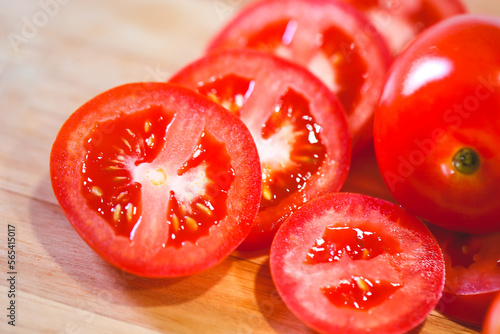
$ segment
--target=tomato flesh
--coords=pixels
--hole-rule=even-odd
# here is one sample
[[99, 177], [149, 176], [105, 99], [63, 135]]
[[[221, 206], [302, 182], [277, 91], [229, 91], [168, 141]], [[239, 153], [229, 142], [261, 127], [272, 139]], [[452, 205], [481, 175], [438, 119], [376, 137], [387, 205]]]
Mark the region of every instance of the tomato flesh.
[[98, 95], [73, 113], [62, 127], [53, 146], [51, 156], [51, 178], [54, 192], [69, 221], [86, 242], [107, 261], [119, 268], [137, 275], [151, 277], [169, 277], [190, 275], [210, 268], [223, 260], [244, 240], [251, 228], [259, 207], [262, 186], [260, 162], [256, 146], [248, 129], [239, 119], [217, 104], [188, 89], [164, 83], [137, 83], [120, 86]]
[[170, 191], [170, 195], [167, 219], [168, 223], [171, 227], [172, 232], [167, 245], [173, 245], [178, 248], [182, 247], [186, 241], [195, 243], [198, 238], [204, 235], [209, 235], [209, 229], [214, 225], [216, 225], [227, 216], [227, 209], [228, 191], [235, 177], [235, 172], [231, 164], [231, 159], [226, 149], [224, 144], [218, 141], [208, 132], [205, 131], [201, 134], [199, 143], [196, 147], [192, 155], [180, 168], [177, 174], [181, 176], [200, 166], [205, 169], [207, 184], [203, 194], [191, 200], [188, 205], [179, 201], [176, 196], [175, 191]]
[[290, 310], [308, 326], [322, 333], [404, 333], [420, 324], [437, 304], [444, 288], [444, 260], [438, 244], [424, 224], [394, 204], [364, 195], [348, 193], [334, 193], [312, 200], [291, 215], [280, 228], [271, 247], [270, 264], [273, 280], [281, 297]]
[[231, 49], [251, 48], [274, 54], [306, 67], [319, 78], [338, 96], [344, 107], [347, 114], [355, 152], [368, 142], [372, 135], [373, 112], [382, 86], [385, 72], [389, 65], [391, 57], [387, 46], [378, 33], [366, 33], [375, 29], [360, 12], [348, 4], [336, 1], [308, 0], [285, 1], [274, 0], [270, 1], [261, 1], [244, 8], [214, 39], [207, 50], [211, 53]]
[[[260, 206], [261, 210], [276, 205], [291, 194], [302, 189], [313, 175], [319, 171], [325, 159], [326, 149], [321, 139], [322, 126], [316, 122], [310, 112], [308, 100], [302, 95], [290, 88], [281, 96], [272, 113], [262, 126], [258, 142], [262, 143], [260, 151], [262, 153], [267, 149], [263, 146], [271, 145], [276, 141], [284, 141], [293, 142], [293, 146], [290, 150], [289, 161], [283, 161], [278, 164], [267, 160], [263, 161], [263, 191]], [[252, 92], [255, 81], [232, 75], [215, 78], [209, 83], [199, 82], [196, 87], [197, 91], [225, 107], [236, 115], [241, 116], [240, 110]], [[294, 138], [282, 138], [291, 134]]]
[[304, 188], [312, 175], [318, 174], [325, 159], [327, 150], [321, 139], [322, 126], [316, 123], [309, 110], [309, 104], [305, 97], [290, 89], [280, 100], [273, 113], [262, 126], [261, 137], [264, 142], [270, 142], [280, 139], [281, 133], [290, 131], [294, 134], [292, 140], [293, 146], [290, 151], [289, 162], [284, 169], [283, 165], [277, 166], [270, 161], [263, 163], [263, 194], [261, 202], [261, 210], [275, 205], [291, 194]]
[[81, 173], [82, 195], [93, 210], [100, 214], [103, 218], [115, 231], [117, 235], [126, 237], [132, 240], [134, 227], [139, 224], [142, 212], [141, 184], [133, 181], [133, 177], [129, 167], [152, 161], [158, 156], [163, 146], [164, 134], [171, 119], [163, 113], [160, 107], [154, 107], [147, 110], [130, 115], [121, 115], [114, 120], [113, 125], [117, 130], [103, 132], [104, 124], [97, 123], [91, 131], [84, 142], [86, 154]]
[[[173, 118], [165, 114], [161, 107], [154, 107], [142, 112], [138, 112], [131, 115], [117, 117], [112, 124], [119, 130], [103, 135], [99, 123], [93, 128], [86, 141], [87, 154], [82, 170], [82, 194], [87, 200], [89, 206], [98, 213], [115, 229], [116, 235], [128, 237], [132, 241], [134, 231], [142, 218], [142, 184], [134, 180], [130, 169], [143, 163], [152, 163], [160, 153], [164, 145], [166, 130]], [[167, 223], [171, 226], [172, 231], [167, 244], [180, 248], [186, 241], [195, 242], [201, 235], [208, 235], [208, 229], [226, 217], [227, 192], [234, 178], [234, 172], [224, 144], [217, 141], [209, 133], [204, 131], [190, 159], [180, 166], [177, 174], [181, 176], [200, 166], [205, 170], [207, 182], [204, 193], [187, 203], [179, 202], [174, 190], [170, 191], [168, 203]], [[162, 168], [149, 170], [146, 178], [155, 186], [161, 186], [168, 181], [166, 173]], [[225, 179], [224, 183], [216, 184], [215, 179]]]
[[[283, 199], [304, 188], [311, 176], [318, 173], [326, 157], [326, 148], [323, 144], [320, 135], [322, 131], [322, 126], [316, 123], [310, 112], [308, 99], [290, 88], [279, 100], [272, 113], [262, 126], [258, 142], [261, 148], [263, 175], [262, 173], [263, 191], [260, 206], [261, 210], [275, 206], [280, 203]], [[224, 106], [229, 110], [240, 116], [240, 110], [251, 92], [251, 87], [256, 82], [231, 75], [218, 78], [207, 84], [202, 82], [198, 83], [196, 90]], [[274, 157], [267, 160], [263, 152], [267, 150], [266, 146], [271, 145], [275, 142], [292, 141], [294, 146], [290, 148], [289, 160], [276, 163]], [[294, 138], [282, 138], [290, 135]]]
[[240, 249], [249, 250], [269, 247], [276, 231], [283, 221], [301, 205], [314, 197], [330, 192], [339, 190], [345, 180], [350, 160], [350, 143], [345, 112], [337, 98], [315, 77], [303, 68], [266, 53], [253, 50], [233, 50], [207, 56], [189, 65], [174, 76], [170, 81], [193, 89], [225, 107], [243, 120], [250, 130], [258, 149], [262, 172], [262, 188], [260, 209], [253, 228]]

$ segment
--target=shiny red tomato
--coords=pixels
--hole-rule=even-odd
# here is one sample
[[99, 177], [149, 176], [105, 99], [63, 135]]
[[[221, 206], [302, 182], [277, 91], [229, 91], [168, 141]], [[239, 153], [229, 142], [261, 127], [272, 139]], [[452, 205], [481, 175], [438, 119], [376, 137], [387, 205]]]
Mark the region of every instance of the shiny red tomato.
[[343, 104], [348, 115], [348, 120], [353, 140], [353, 148], [356, 152], [372, 138], [374, 110], [382, 87], [385, 73], [391, 60], [390, 52], [382, 37], [360, 12], [347, 3], [335, 0], [267, 0], [255, 3], [243, 9], [214, 39], [208, 49], [211, 52], [236, 48], [252, 48], [269, 52], [291, 60], [306, 67], [320, 78], [332, 91], [336, 93]]
[[496, 334], [500, 333], [500, 293], [498, 293], [490, 308], [488, 312], [487, 317], [483, 326], [483, 334]]
[[398, 202], [412, 213], [442, 227], [468, 233], [484, 233], [500, 231], [500, 102], [500, 18], [471, 15], [461, 15], [442, 22], [425, 31], [395, 61], [389, 73], [375, 118], [374, 137], [377, 160], [387, 186]]
[[394, 55], [398, 54], [416, 36], [425, 29], [442, 20], [455, 15], [466, 13], [466, 9], [460, 0], [358, 0], [345, 0], [364, 12], [369, 18], [371, 22], [381, 33], [387, 41]]
[[164, 83], [138, 83], [117, 87], [99, 95], [82, 106], [64, 123], [53, 145], [50, 161], [51, 178], [54, 192], [69, 221], [84, 240], [107, 261], [119, 268], [140, 276], [167, 277], [193, 274], [211, 267], [220, 262], [241, 243], [250, 230], [259, 205], [262, 181], [259, 159], [255, 144], [248, 130], [242, 122], [217, 104], [187, 89]]
[[318, 198], [308, 203], [296, 212], [281, 226], [272, 244], [270, 256], [270, 266], [273, 280], [281, 297], [290, 310], [307, 325], [322, 333], [404, 333], [421, 324], [439, 301], [444, 284], [444, 260], [438, 244], [424, 224], [395, 204], [363, 195], [348, 193], [337, 193]]
[[500, 289], [500, 233], [484, 235], [474, 235], [459, 233], [431, 226], [431, 230], [440, 245], [444, 255], [446, 272], [446, 282], [442, 297], [437, 308], [441, 312], [463, 323], [479, 326], [483, 323], [489, 306]]
[[261, 161], [263, 188], [260, 209], [253, 228], [240, 249], [250, 250], [269, 247], [276, 232], [283, 221], [296, 209], [313, 198], [331, 192], [338, 191], [342, 186], [349, 170], [350, 154], [350, 137], [343, 107], [333, 93], [313, 75], [303, 68], [266, 53], [253, 50], [233, 50], [207, 56], [189, 65], [174, 76], [170, 81], [191, 88], [221, 104], [240, 117], [250, 130], [256, 143]]

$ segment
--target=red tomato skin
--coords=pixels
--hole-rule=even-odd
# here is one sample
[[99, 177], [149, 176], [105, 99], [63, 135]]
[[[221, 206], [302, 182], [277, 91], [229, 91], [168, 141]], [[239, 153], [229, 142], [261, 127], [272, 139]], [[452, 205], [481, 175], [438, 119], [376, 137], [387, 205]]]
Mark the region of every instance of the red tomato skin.
[[373, 137], [373, 117], [385, 74], [393, 58], [386, 41], [365, 16], [351, 4], [338, 0], [263, 0], [248, 4], [212, 39], [207, 48], [207, 53], [214, 53], [223, 50], [239, 48], [249, 48], [248, 43], [252, 36], [265, 26], [278, 21], [290, 19], [298, 23], [297, 31], [306, 31], [297, 34], [287, 46], [290, 50], [290, 55], [274, 53], [309, 69], [325, 82], [324, 75], [325, 70], [318, 72], [310, 66], [310, 61], [319, 50], [318, 41], [323, 38], [324, 30], [331, 26], [340, 28], [354, 40], [351, 46], [343, 45], [341, 52], [348, 59], [353, 51], [359, 51], [368, 68], [365, 74], [367, 78], [361, 89], [361, 99], [354, 108], [345, 107], [348, 114], [348, 119], [352, 140], [352, 147], [353, 155], [358, 153]]
[[188, 65], [173, 76], [169, 82], [182, 85], [195, 90], [200, 82], [210, 82], [211, 78], [218, 76], [235, 75], [255, 81], [255, 93], [261, 96], [251, 97], [248, 104], [243, 104], [241, 111], [241, 116], [252, 132], [258, 134], [262, 125], [273, 112], [279, 94], [289, 88], [296, 91], [307, 99], [311, 109], [311, 114], [323, 129], [320, 137], [327, 148], [326, 157], [318, 174], [309, 179], [301, 191], [293, 192], [282, 200], [276, 205], [259, 210], [251, 231], [245, 240], [237, 249], [245, 251], [251, 251], [270, 247], [275, 234], [279, 227], [290, 214], [309, 200], [327, 193], [339, 191], [344, 183], [349, 171], [351, 154], [351, 141], [347, 122], [344, 110], [337, 98], [322, 82], [306, 70], [300, 66], [277, 57], [255, 50], [228, 50], [206, 56]]
[[[500, 77], [493, 74], [500, 68], [500, 60], [498, 56], [500, 41], [500, 19], [475, 15], [460, 15], [441, 22], [422, 33], [395, 61], [390, 69], [375, 117], [374, 138], [377, 160], [385, 182], [395, 199], [409, 211], [436, 225], [457, 231], [478, 234], [500, 231], [500, 150], [498, 145], [500, 130], [499, 108], [500, 102]], [[471, 147], [478, 152], [481, 162], [480, 169], [472, 175], [461, 174], [452, 167], [453, 156], [463, 147]]]
[[482, 334], [496, 334], [500, 333], [500, 293], [497, 293], [496, 297], [493, 301], [487, 313], [486, 319], [483, 326]]
[[[321, 333], [403, 333], [419, 326], [436, 305], [444, 288], [444, 263], [441, 251], [435, 239], [423, 223], [395, 204], [365, 195], [349, 193], [336, 193], [319, 197], [306, 204], [285, 221], [278, 231], [271, 248], [270, 263], [273, 280], [281, 297], [290, 310], [308, 326]], [[405, 245], [414, 246], [418, 243], [421, 248], [423, 257], [414, 267], [422, 267], [414, 271], [414, 277], [425, 277], [427, 288], [411, 286], [406, 297], [393, 295], [388, 299], [396, 302], [392, 307], [382, 304], [382, 309], [378, 309], [379, 313], [364, 314], [358, 310], [348, 311], [338, 308], [339, 314], [333, 313], [325, 314], [326, 309], [312, 306], [304, 306], [303, 299], [294, 297], [299, 285], [308, 284], [310, 278], [305, 275], [299, 280], [292, 279], [286, 258], [297, 249], [303, 249], [303, 239], [315, 240], [316, 236], [308, 237], [314, 227], [308, 226], [307, 222], [320, 221], [325, 225], [331, 224], [332, 220], [321, 217], [332, 212], [340, 212], [344, 214], [343, 220], [348, 224], [357, 220], [379, 223], [396, 238], [400, 241], [403, 254]], [[419, 304], [407, 314], [397, 314], [406, 301], [420, 299]], [[363, 322], [367, 317], [382, 322], [372, 327], [363, 327]], [[360, 272], [354, 263], [349, 263], [350, 267], [346, 271], [351, 274]], [[350, 320], [348, 328], [341, 326], [341, 316], [347, 316]], [[412, 294], [416, 291], [426, 291], [426, 296], [418, 299]], [[380, 213], [381, 221], [373, 217], [372, 212]], [[409, 235], [394, 226], [403, 226], [402, 230], [412, 231]], [[379, 272], [379, 268], [371, 267], [368, 271]], [[399, 269], [405, 271], [404, 265], [399, 264]], [[311, 295], [312, 299], [317, 299], [318, 295]], [[310, 305], [315, 301], [308, 301]]]
[[[185, 88], [165, 83], [132, 83], [117, 87], [100, 94], [83, 105], [71, 115], [61, 128], [53, 145], [50, 158], [50, 174], [54, 193], [68, 220], [85, 242], [106, 261], [118, 268], [138, 276], [164, 278], [190, 275], [209, 269], [224, 260], [244, 239], [250, 230], [259, 206], [262, 181], [259, 158], [255, 145], [247, 128], [243, 123], [217, 104]], [[236, 176], [228, 196], [235, 200], [228, 203], [228, 216], [222, 221], [218, 223], [222, 227], [210, 237], [201, 237], [195, 245], [191, 243], [179, 249], [164, 246], [168, 236], [167, 223], [157, 226], [143, 218], [132, 242], [126, 237], [117, 236], [109, 224], [96, 213], [88, 208], [86, 200], [82, 197], [79, 180], [85, 152], [82, 141], [98, 121], [112, 120], [120, 114], [128, 115], [140, 110], [144, 110], [152, 105], [163, 107], [166, 113], [175, 114], [179, 121], [186, 125], [186, 129], [179, 128], [169, 137], [173, 141], [170, 146], [186, 148], [189, 143], [189, 131], [204, 126], [220, 140], [229, 140], [233, 137], [242, 140], [227, 146], [235, 164]], [[172, 159], [186, 159], [180, 149], [170, 151]], [[230, 125], [231, 131], [216, 131], [225, 123]], [[102, 131], [114, 131], [112, 121]], [[149, 202], [155, 202], [155, 198], [151, 197]]]

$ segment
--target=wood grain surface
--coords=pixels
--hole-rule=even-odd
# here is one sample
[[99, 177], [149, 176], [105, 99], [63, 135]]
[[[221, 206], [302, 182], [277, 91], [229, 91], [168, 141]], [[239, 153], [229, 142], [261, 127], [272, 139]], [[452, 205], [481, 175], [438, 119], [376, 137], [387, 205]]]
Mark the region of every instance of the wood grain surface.
[[[277, 294], [271, 279], [266, 252], [254, 253], [235, 253], [215, 268], [191, 277], [163, 280], [138, 278], [117, 270], [106, 263], [87, 246], [68, 223], [54, 197], [49, 181], [49, 155], [51, 146], [62, 123], [82, 104], [97, 94], [120, 84], [141, 81], [163, 81], [183, 66], [201, 55], [210, 38], [236, 10], [244, 4], [246, 0], [39, 0], [0, 0], [0, 260], [0, 333], [288, 333], [312, 333], [288, 311]], [[367, 149], [354, 165], [345, 189], [390, 199], [378, 175], [372, 150]], [[16, 242], [16, 327], [8, 326], [9, 289], [7, 259], [7, 243], [8, 225], [15, 226]], [[461, 326], [434, 311], [419, 329], [421, 333], [478, 333], [477, 329]], [[500, 3], [496, 0], [467, 0], [471, 12], [500, 15]]]

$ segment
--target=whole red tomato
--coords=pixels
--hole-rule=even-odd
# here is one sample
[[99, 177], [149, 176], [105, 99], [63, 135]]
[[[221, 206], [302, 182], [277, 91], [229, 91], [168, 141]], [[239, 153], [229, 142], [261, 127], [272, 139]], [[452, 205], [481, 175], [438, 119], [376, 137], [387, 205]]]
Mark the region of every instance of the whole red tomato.
[[374, 129], [376, 156], [385, 182], [397, 201], [409, 211], [439, 226], [453, 230], [476, 234], [500, 231], [500, 18], [472, 15], [462, 15], [445, 20], [422, 33], [395, 61], [389, 72], [376, 115]]

